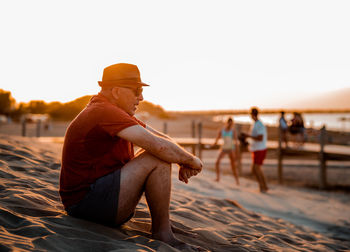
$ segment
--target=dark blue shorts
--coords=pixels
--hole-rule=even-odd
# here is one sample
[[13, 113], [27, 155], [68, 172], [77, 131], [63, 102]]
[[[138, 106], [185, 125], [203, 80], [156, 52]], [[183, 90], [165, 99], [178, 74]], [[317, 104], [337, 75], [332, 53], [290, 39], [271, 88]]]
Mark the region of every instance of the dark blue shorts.
[[[120, 176], [121, 170], [119, 169], [111, 173], [96, 180], [96, 182], [90, 185], [90, 190], [83, 199], [77, 204], [67, 208], [66, 210], [68, 214], [75, 217], [84, 219], [110, 226], [115, 226], [115, 220], [117, 215], [119, 194], [120, 190]], [[131, 214], [130, 218], [133, 216]]]

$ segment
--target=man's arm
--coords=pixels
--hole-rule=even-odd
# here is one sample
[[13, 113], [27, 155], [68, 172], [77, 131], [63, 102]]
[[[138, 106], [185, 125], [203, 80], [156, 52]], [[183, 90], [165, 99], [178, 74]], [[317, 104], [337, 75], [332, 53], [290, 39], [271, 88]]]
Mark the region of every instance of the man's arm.
[[216, 138], [212, 146], [215, 146], [220, 138], [221, 138], [221, 130], [219, 130]]
[[245, 132], [245, 136], [248, 137], [249, 137], [256, 141], [261, 141], [263, 140], [263, 136], [264, 126], [260, 123], [261, 124], [256, 124], [255, 123], [254, 128], [252, 132], [254, 131], [257, 135], [253, 136], [252, 134], [246, 134]]
[[122, 130], [116, 135], [131, 142], [147, 151], [160, 159], [165, 161], [169, 163], [176, 163], [187, 168], [195, 169], [200, 171], [202, 168], [202, 163], [200, 159], [188, 152], [177, 144], [166, 137], [155, 135], [158, 133], [154, 133], [150, 130], [144, 128], [139, 125], [136, 125], [129, 127]]
[[173, 140], [175, 139], [173, 139], [169, 136], [160, 132], [148, 125], [146, 125], [146, 129], [148, 130], [152, 133], [158, 136], [168, 139], [168, 140], [177, 143]]
[[263, 135], [262, 134], [255, 136], [253, 136], [249, 134], [244, 133], [245, 136], [248, 137], [249, 137], [255, 140], [256, 141], [262, 141], [263, 139]]

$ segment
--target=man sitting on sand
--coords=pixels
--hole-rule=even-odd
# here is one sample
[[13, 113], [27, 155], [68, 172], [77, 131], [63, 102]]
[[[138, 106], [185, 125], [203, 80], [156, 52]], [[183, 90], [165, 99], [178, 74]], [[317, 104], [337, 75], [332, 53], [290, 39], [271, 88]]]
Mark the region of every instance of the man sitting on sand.
[[257, 180], [261, 192], [267, 192], [268, 189], [265, 177], [261, 167], [266, 156], [267, 148], [266, 143], [267, 145], [267, 132], [265, 127], [262, 123], [258, 118], [258, 108], [251, 108], [251, 118], [255, 121], [250, 134], [243, 134], [247, 137], [249, 137], [253, 140], [250, 146], [250, 150], [252, 153], [252, 170]]
[[[169, 137], [157, 131], [134, 117], [137, 105], [143, 100], [142, 87], [148, 85], [142, 82], [137, 66], [129, 64], [122, 63], [110, 66], [104, 69], [102, 81], [100, 81], [101, 91], [91, 99], [89, 103], [84, 109], [71, 123], [66, 132], [62, 155], [62, 165], [60, 177], [60, 194], [64, 207], [69, 215], [113, 226], [125, 223], [133, 216], [136, 207], [143, 193], [145, 194], [152, 218], [152, 237], [176, 247], [182, 247], [184, 243], [175, 238], [169, 218], [169, 209], [171, 189], [171, 163], [179, 164], [179, 180], [187, 183], [189, 178], [198, 174], [202, 169], [202, 161], [180, 147]], [[134, 155], [133, 145], [139, 146], [142, 150]]]

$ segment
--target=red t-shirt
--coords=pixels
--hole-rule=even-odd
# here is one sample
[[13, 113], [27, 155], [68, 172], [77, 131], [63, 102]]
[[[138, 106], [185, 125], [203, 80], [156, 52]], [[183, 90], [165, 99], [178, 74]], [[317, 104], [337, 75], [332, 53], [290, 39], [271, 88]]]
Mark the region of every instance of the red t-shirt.
[[62, 164], [60, 178], [60, 194], [62, 202], [66, 207], [76, 204], [84, 197], [89, 190], [90, 184], [94, 183], [97, 179], [114, 171], [121, 168], [134, 157], [133, 144], [117, 136], [118, 132], [128, 127], [139, 124], [145, 127], [144, 123], [131, 116], [117, 106], [110, 103], [103, 95], [100, 94], [91, 98], [89, 103], [70, 124], [66, 132], [62, 154]]

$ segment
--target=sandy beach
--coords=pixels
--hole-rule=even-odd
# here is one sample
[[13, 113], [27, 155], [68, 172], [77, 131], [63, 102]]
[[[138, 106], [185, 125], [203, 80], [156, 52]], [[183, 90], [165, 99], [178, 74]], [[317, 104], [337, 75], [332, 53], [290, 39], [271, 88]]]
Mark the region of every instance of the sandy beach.
[[0, 252], [15, 251], [101, 252], [110, 251], [134, 252], [203, 251], [226, 252], [230, 251], [283, 252], [295, 251], [350, 252], [350, 32], [350, 1], [258, 1], [43, 1], [0, 1], [1, 36], [0, 51]]
[[[177, 180], [177, 167], [173, 167], [173, 191], [170, 208], [172, 224], [177, 228], [177, 236], [184, 241], [199, 246], [208, 251], [341, 251], [350, 250], [350, 195], [343, 192], [330, 192], [272, 184], [268, 194], [259, 193], [255, 181], [241, 177], [241, 187], [236, 186], [231, 174], [223, 175], [220, 183], [214, 182], [214, 173], [205, 163], [203, 172], [192, 180], [187, 185]], [[58, 192], [58, 182], [60, 167], [61, 144], [40, 142], [35, 138], [1, 135], [0, 146], [0, 247], [1, 251], [39, 250], [54, 251], [109, 251], [113, 250], [130, 251], [178, 251], [164, 243], [151, 239], [150, 230], [150, 216], [144, 198], [139, 204], [134, 218], [119, 228], [112, 228], [67, 216], [62, 207]]]

